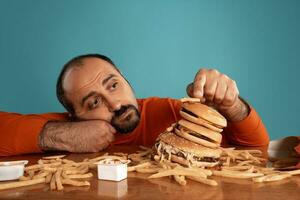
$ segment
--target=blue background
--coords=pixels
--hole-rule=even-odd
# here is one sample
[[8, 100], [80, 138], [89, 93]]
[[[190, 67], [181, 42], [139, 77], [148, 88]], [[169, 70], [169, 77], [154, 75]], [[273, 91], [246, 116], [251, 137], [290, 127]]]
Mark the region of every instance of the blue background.
[[25, 113], [58, 112], [64, 111], [56, 99], [55, 92], [56, 79], [63, 63], [76, 55], [96, 52], [110, 56], [134, 87], [137, 97], [159, 96], [164, 97], [168, 96], [177, 98], [185, 96], [185, 86], [192, 81], [197, 70], [203, 67], [215, 68], [236, 80], [241, 94], [246, 99], [257, 109], [268, 129], [272, 139], [290, 135], [300, 135], [299, 126], [299, 91], [298, 86], [300, 54], [300, 1], [250, 0], [228, 0], [224, 1], [210, 0], [204, 1], [146, 0], [106, 0], [71, 0], [0, 0], [0, 110]]

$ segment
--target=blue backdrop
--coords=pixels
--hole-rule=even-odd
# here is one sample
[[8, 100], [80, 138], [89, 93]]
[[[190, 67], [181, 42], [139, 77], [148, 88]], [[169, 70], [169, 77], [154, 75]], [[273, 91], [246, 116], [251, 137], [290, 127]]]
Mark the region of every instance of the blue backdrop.
[[63, 63], [76, 55], [96, 52], [107, 55], [113, 59], [131, 83], [138, 97], [158, 96], [179, 98], [185, 95], [185, 87], [193, 78], [198, 69], [203, 66], [216, 69], [228, 75], [237, 81], [241, 95], [257, 109], [268, 129], [272, 139], [290, 135], [300, 135], [298, 113], [300, 109], [298, 84], [300, 57], [300, 11], [300, 1], [252, 0], [201, 1], [169, 0], [85, 0], [0, 0], [0, 110], [25, 113], [58, 112], [64, 111], [56, 99], [55, 92], [56, 79]]

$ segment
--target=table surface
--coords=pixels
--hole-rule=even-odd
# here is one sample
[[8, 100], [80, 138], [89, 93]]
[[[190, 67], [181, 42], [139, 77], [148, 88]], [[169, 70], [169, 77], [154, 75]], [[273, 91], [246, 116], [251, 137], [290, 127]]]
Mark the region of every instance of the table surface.
[[[48, 184], [41, 184], [14, 189], [0, 191], [0, 199], [31, 199], [40, 200], [45, 199], [49, 200], [54, 199], [70, 199], [74, 200], [79, 199], [124, 199], [186, 199], [214, 199], [212, 200], [225, 199], [270, 199], [274, 200], [279, 199], [300, 199], [300, 177], [293, 177], [289, 179], [277, 182], [269, 183], [254, 183], [250, 180], [245, 180], [216, 177], [212, 178], [217, 181], [219, 185], [215, 187], [209, 186], [189, 180], [186, 186], [181, 186], [173, 180], [169, 178], [147, 179], [148, 174], [142, 174], [134, 172], [128, 173], [128, 178], [120, 182], [106, 181], [101, 181], [97, 179], [97, 170], [91, 170], [94, 176], [90, 179], [91, 187], [81, 187], [65, 186], [63, 191], [51, 191]], [[29, 160], [29, 165], [34, 164], [45, 154], [33, 154], [29, 155], [8, 157], [0, 157], [0, 161], [17, 160]], [[112, 146], [105, 152], [117, 152], [132, 153], [139, 149], [135, 146]], [[80, 161], [86, 158], [92, 158], [103, 154], [103, 152], [98, 153], [84, 154], [71, 154], [67, 153], [67, 158], [76, 161]]]

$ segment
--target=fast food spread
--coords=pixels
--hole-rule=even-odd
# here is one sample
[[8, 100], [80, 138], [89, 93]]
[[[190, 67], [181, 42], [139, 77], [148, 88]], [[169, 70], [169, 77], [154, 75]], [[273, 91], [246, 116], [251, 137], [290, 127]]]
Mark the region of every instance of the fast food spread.
[[148, 178], [152, 179], [166, 177], [172, 177], [179, 185], [187, 185], [187, 179], [208, 185], [217, 186], [218, 182], [213, 177], [217, 176], [240, 179], [249, 179], [255, 182], [264, 182], [279, 181], [300, 174], [300, 170], [286, 171], [280, 171], [272, 167], [266, 167], [267, 160], [261, 157], [262, 152], [258, 150], [240, 150], [233, 148], [227, 148], [221, 147], [222, 136], [221, 132], [227, 125], [226, 119], [214, 109], [200, 103], [199, 99], [187, 98], [182, 98], [182, 108], [180, 112], [182, 119], [168, 127], [164, 132], [160, 134], [154, 146], [151, 148], [141, 146], [141, 150], [132, 154], [118, 152], [111, 155], [105, 154], [95, 158], [89, 159], [87, 158], [80, 162], [76, 162], [68, 159], [63, 155], [43, 157], [36, 164], [26, 167], [24, 175], [20, 177], [18, 181], [0, 183], [0, 190], [20, 187], [43, 183], [49, 184], [50, 190], [63, 190], [65, 186], [69, 185], [74, 186], [90, 186], [89, 179], [94, 176], [91, 172], [97, 168], [97, 163], [107, 164], [112, 166], [122, 164], [128, 164], [127, 171], [132, 172], [149, 174]]

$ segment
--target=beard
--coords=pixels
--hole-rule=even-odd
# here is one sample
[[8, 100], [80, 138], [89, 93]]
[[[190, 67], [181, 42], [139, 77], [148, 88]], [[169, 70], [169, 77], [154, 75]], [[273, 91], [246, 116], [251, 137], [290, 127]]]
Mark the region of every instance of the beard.
[[138, 126], [140, 119], [140, 114], [138, 110], [135, 106], [131, 105], [124, 105], [118, 110], [113, 113], [115, 113], [111, 121], [111, 125], [120, 133], [128, 133], [132, 131]]

